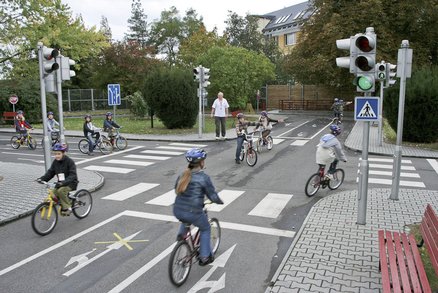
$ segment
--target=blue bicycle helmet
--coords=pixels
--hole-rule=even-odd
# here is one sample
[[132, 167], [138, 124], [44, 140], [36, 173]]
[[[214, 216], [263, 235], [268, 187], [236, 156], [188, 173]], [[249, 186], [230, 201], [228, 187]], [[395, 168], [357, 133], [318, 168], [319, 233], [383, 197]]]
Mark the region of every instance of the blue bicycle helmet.
[[47, 116], [52, 115], [53, 115], [55, 114], [51, 111], [49, 111], [48, 113], [47, 111]]
[[236, 119], [239, 119], [245, 117], [243, 113], [238, 113], [236, 117], [238, 118]]
[[261, 114], [261, 116], [267, 117], [268, 115], [266, 111], [263, 111], [259, 114]]
[[18, 114], [23, 114], [23, 111], [21, 110], [19, 110], [15, 113]]
[[334, 124], [333, 123], [330, 127], [331, 133], [336, 136], [340, 134], [341, 133], [341, 129], [338, 125]]
[[92, 118], [90, 114], [86, 114], [84, 117], [84, 119], [89, 118], [91, 119]]
[[188, 150], [185, 155], [186, 160], [190, 163], [197, 163], [207, 158], [207, 154], [203, 149], [197, 148], [193, 148], [189, 150]]
[[113, 112], [107, 112], [106, 115], [106, 117], [114, 115], [111, 113]]
[[68, 150], [68, 146], [65, 144], [57, 143], [52, 147], [52, 151], [60, 151], [64, 152]]

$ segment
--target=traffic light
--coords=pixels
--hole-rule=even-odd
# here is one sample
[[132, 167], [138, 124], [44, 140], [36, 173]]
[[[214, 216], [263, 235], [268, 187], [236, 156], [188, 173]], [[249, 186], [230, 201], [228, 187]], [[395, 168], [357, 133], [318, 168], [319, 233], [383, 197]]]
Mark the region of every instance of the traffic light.
[[63, 81], [66, 80], [70, 80], [70, 78], [76, 76], [76, 75], [75, 71], [71, 70], [70, 71], [70, 66], [72, 66], [76, 64], [75, 61], [69, 58], [64, 56], [60, 56], [61, 72], [61, 78]]
[[392, 63], [387, 63], [386, 66], [386, 74], [387, 78], [385, 83], [385, 87], [388, 87], [394, 85], [396, 82], [396, 78], [395, 80], [396, 75], [396, 71], [397, 65], [391, 64]]
[[49, 48], [44, 46], [42, 50], [43, 50], [43, 70], [45, 75], [49, 75], [50, 74], [54, 71], [59, 69], [60, 65], [56, 62], [56, 58], [59, 54], [59, 52], [57, 49]]
[[375, 88], [375, 75], [376, 53], [376, 35], [373, 29], [367, 28], [367, 32], [364, 34], [356, 34], [353, 38], [353, 42], [352, 46], [355, 48], [350, 51], [354, 52], [354, 57], [353, 55], [354, 62], [353, 66], [355, 67], [354, 71], [356, 76], [354, 83], [357, 87], [357, 92], [373, 92]]
[[350, 56], [346, 57], [337, 57], [336, 60], [336, 65], [339, 67], [347, 68], [349, 69], [351, 73], [355, 73], [354, 61], [353, 58], [355, 54], [354, 50], [355, 48], [352, 44], [353, 37], [349, 37], [351, 38], [336, 40], [336, 42], [337, 48], [343, 50], [347, 50], [350, 52]]
[[194, 81], [199, 82], [201, 81], [202, 77], [202, 68], [203, 67], [199, 66], [193, 69], [194, 77]]
[[208, 68], [202, 68], [202, 87], [205, 88], [209, 86], [211, 84], [209, 80], [210, 76], [210, 69]]
[[376, 79], [380, 80], [381, 81], [385, 81], [386, 83], [387, 77], [387, 64], [383, 61], [377, 64], [376, 65], [376, 69], [375, 73], [376, 75]]

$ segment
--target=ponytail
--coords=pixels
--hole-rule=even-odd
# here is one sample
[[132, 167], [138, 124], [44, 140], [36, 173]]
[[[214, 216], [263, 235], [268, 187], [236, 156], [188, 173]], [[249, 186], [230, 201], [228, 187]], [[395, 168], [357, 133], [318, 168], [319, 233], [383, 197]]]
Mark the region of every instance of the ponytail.
[[192, 164], [189, 164], [187, 168], [183, 173], [178, 182], [176, 189], [176, 194], [178, 195], [184, 192], [187, 188], [191, 180], [191, 176], [192, 170], [197, 164], [196, 165]]

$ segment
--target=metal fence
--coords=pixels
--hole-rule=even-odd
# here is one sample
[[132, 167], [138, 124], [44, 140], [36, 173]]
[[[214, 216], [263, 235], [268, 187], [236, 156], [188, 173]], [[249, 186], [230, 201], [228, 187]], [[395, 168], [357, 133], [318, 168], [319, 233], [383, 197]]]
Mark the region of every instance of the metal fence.
[[[108, 104], [107, 91], [99, 89], [65, 89], [62, 94], [63, 100], [63, 107], [64, 111], [88, 111], [103, 110], [109, 108]], [[118, 105], [117, 108], [124, 109], [129, 109], [129, 104], [126, 98], [122, 97], [121, 100], [121, 105]]]

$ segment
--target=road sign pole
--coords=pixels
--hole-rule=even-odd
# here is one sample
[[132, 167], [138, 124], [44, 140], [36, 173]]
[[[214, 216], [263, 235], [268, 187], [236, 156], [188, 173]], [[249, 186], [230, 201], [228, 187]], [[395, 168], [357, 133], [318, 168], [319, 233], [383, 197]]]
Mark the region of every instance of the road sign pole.
[[50, 152], [50, 148], [48, 135], [47, 130], [47, 119], [44, 119], [47, 117], [46, 100], [46, 95], [44, 78], [43, 57], [43, 43], [39, 41], [37, 45], [38, 50], [40, 81], [41, 107], [43, 120], [43, 134], [44, 152], [45, 170], [47, 171], [50, 167], [51, 163]]
[[[59, 121], [60, 135], [61, 144], [65, 144], [64, 126], [63, 117], [63, 106], [62, 101], [63, 103], [62, 94], [62, 85], [61, 70], [57, 70], [57, 90], [58, 106], [59, 118], [58, 116]], [[57, 56], [59, 57], [55, 57], [58, 59], [58, 63], [61, 64], [61, 56]]]
[[396, 72], [400, 79], [399, 106], [398, 118], [397, 133], [396, 145], [394, 155], [394, 160], [392, 178], [392, 185], [390, 199], [394, 200], [398, 200], [401, 167], [402, 151], [403, 122], [404, 116], [405, 93], [406, 87], [406, 77], [409, 76], [410, 78], [410, 69], [412, 57], [412, 49], [409, 49], [409, 40], [403, 40], [400, 48], [398, 52], [398, 62], [397, 66], [400, 71]]
[[378, 131], [379, 146], [382, 146], [383, 144], [383, 107], [384, 89], [384, 80], [381, 80], [380, 83], [380, 97], [379, 112]]
[[202, 79], [203, 73], [203, 68], [204, 67], [200, 66], [201, 73], [200, 74], [201, 77], [199, 81], [199, 103], [198, 122], [198, 137], [201, 138], [202, 138], [202, 103], [203, 89], [202, 85], [203, 81]]

